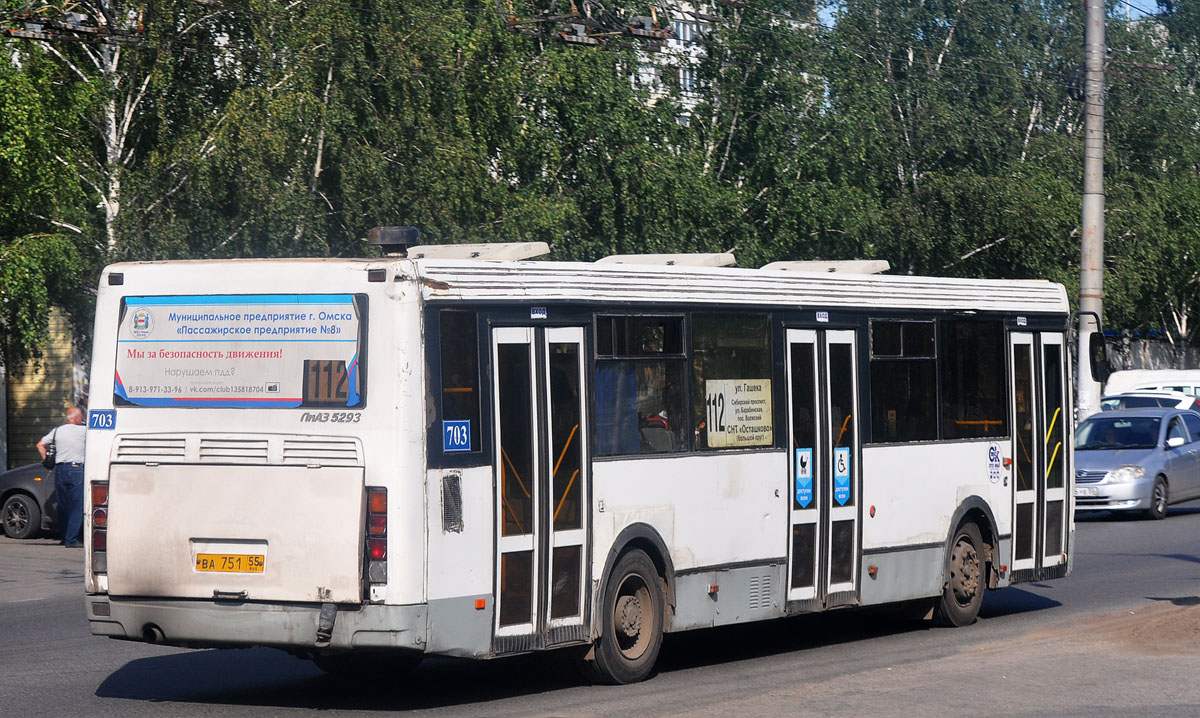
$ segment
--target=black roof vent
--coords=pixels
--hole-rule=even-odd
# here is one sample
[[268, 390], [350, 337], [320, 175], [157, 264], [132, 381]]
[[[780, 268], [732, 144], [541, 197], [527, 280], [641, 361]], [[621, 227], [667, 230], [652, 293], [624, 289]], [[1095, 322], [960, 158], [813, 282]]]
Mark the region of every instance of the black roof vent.
[[367, 240], [370, 244], [378, 246], [389, 256], [406, 256], [408, 248], [419, 244], [419, 229], [412, 226], [385, 226], [383, 227], [374, 227], [369, 231]]

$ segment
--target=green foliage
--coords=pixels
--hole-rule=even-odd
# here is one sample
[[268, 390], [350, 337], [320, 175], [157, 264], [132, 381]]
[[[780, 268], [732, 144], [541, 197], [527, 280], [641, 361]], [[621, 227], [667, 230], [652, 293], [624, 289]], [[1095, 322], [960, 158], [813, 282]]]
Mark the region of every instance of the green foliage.
[[44, 346], [50, 304], [64, 307], [87, 332], [91, 325], [88, 293], [83, 284], [92, 282], [86, 270], [95, 257], [79, 233], [86, 228], [85, 196], [74, 179], [70, 165], [77, 157], [73, 148], [60, 142], [61, 128], [78, 122], [86, 102], [75, 87], [56, 84], [56, 66], [37, 52], [22, 56], [20, 67], [9, 60], [0, 61], [0, 365], [17, 372], [26, 360], [39, 357]]
[[[887, 258], [896, 272], [1049, 279], [1077, 286], [1083, 107], [1069, 93], [1082, 53], [1082, 6], [1057, 0], [987, 3], [980, 0], [844, 0], [826, 5], [762, 0], [707, 6], [696, 57], [647, 52], [628, 36], [589, 47], [554, 42], [556, 24], [508, 25], [507, 5], [461, 0], [280, 3], [267, 0], [151, 0], [143, 14], [147, 46], [121, 48], [119, 70], [103, 78], [89, 62], [104, 48], [81, 44], [6, 44], [17, 61], [0, 63], [0, 247], [42, 268], [18, 281], [40, 281], [64, 262], [62, 295], [31, 293], [27, 311], [84, 294], [103, 260], [365, 254], [361, 239], [376, 224], [415, 224], [428, 242], [543, 240], [557, 259], [591, 260], [612, 253], [735, 250], [743, 267], [785, 259]], [[1200, 303], [1199, 177], [1200, 11], [1184, 1], [1162, 4], [1162, 21], [1109, 22], [1106, 297], [1109, 326], [1161, 328]], [[139, 97], [122, 154], [116, 161], [105, 153], [103, 112]], [[649, 4], [577, 5], [591, 11], [590, 21], [618, 32], [630, 16], [649, 13]], [[562, 2], [517, 0], [511, 12], [529, 21], [568, 10]], [[119, 180], [119, 213], [104, 214], [98, 199]], [[29, 236], [57, 236], [58, 254], [32, 252]], [[695, 93], [671, 81], [679, 64], [695, 69]]]
[[45, 345], [48, 312], [52, 304], [65, 308], [78, 327], [88, 326], [81, 332], [85, 339], [90, 328], [90, 304], [88, 295], [79, 287], [79, 279], [84, 269], [83, 255], [71, 240], [65, 236], [32, 234], [5, 243], [0, 249], [0, 326], [3, 330], [2, 358], [4, 367], [17, 372], [25, 361], [40, 357]]

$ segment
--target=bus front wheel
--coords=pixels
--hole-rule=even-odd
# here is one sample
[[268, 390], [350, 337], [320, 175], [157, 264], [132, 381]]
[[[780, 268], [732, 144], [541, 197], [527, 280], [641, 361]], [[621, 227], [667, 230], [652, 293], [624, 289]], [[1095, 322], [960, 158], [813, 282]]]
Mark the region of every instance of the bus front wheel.
[[952, 627], [967, 626], [975, 621], [979, 611], [986, 586], [983, 555], [984, 548], [981, 534], [977, 524], [967, 521], [958, 528], [951, 543], [946, 566], [946, 580], [942, 595], [935, 605], [933, 620], [938, 625]]
[[644, 680], [651, 673], [660, 650], [663, 636], [664, 592], [662, 582], [652, 561], [643, 551], [634, 549], [628, 552], [619, 559], [607, 582], [601, 607], [602, 632], [594, 647], [594, 658], [585, 662], [585, 672], [593, 681], [617, 684], [627, 684]]

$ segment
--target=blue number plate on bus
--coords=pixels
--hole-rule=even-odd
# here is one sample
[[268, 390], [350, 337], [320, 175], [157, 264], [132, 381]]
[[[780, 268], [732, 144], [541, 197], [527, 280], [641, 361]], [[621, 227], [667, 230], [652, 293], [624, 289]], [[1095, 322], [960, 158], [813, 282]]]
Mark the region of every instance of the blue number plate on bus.
[[443, 452], [467, 452], [471, 450], [471, 429], [469, 420], [451, 420], [443, 422]]
[[88, 429], [111, 430], [115, 429], [116, 416], [115, 415], [115, 410], [91, 410], [89, 414]]

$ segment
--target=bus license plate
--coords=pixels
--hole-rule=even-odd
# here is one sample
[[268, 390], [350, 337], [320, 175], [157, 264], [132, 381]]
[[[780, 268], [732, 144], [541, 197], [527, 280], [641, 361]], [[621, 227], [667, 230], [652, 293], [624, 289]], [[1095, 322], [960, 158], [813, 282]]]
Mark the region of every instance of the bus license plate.
[[260, 573], [264, 572], [265, 560], [264, 555], [228, 554], [199, 553], [196, 558], [196, 570], [210, 572], [227, 572]]
[[1075, 492], [1075, 497], [1094, 497], [1098, 496], [1098, 487], [1076, 487]]

